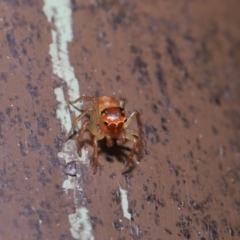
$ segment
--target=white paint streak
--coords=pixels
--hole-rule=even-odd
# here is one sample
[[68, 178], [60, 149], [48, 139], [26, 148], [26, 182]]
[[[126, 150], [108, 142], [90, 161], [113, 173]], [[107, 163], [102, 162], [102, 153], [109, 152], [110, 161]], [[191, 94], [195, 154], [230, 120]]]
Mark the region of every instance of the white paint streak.
[[74, 190], [75, 188], [75, 186], [73, 181], [73, 177], [69, 176], [68, 177], [64, 182], [63, 181], [62, 187], [67, 194], [69, 192], [67, 191], [71, 189]]
[[[72, 28], [72, 15], [71, 4], [70, 0], [44, 0], [44, 5], [43, 10], [49, 22], [54, 24], [55, 28], [51, 30], [52, 39], [52, 43], [50, 45], [50, 50], [49, 54], [51, 55], [53, 67], [53, 73], [60, 78], [64, 80], [67, 85], [68, 89], [69, 100], [74, 100], [78, 98], [80, 91], [78, 81], [75, 76], [74, 70], [72, 66], [70, 65], [68, 47], [68, 43], [72, 41], [73, 37]], [[77, 112], [74, 113], [77, 114]]]
[[[88, 214], [88, 210], [84, 207], [82, 207], [78, 209], [77, 208], [76, 213], [72, 214], [69, 215], [69, 221], [71, 225], [71, 229], [70, 230], [72, 235], [75, 239], [88, 240], [93, 240], [94, 238], [91, 233], [92, 229], [92, 228]], [[81, 230], [85, 229], [84, 230], [84, 231]]]
[[57, 117], [61, 122], [61, 126], [63, 131], [66, 132], [71, 128], [71, 120], [68, 108], [67, 109], [67, 104], [64, 98], [64, 95], [63, 88], [61, 87], [57, 88], [55, 88], [54, 91], [56, 98], [59, 104], [58, 103], [57, 113]]
[[[77, 149], [76, 144], [74, 140], [68, 140], [64, 145], [62, 150], [58, 153], [58, 157], [64, 160], [66, 164], [72, 161], [78, 161], [84, 164], [88, 165], [89, 163], [89, 161], [87, 161], [87, 157], [88, 151], [83, 148], [82, 151], [82, 155], [80, 158], [77, 152]], [[67, 193], [69, 189], [77, 189], [78, 191], [82, 191], [82, 187], [79, 184], [84, 185], [81, 180], [81, 177], [78, 173], [77, 175], [78, 181], [75, 181], [75, 177], [68, 176], [68, 180], [67, 178], [63, 183], [62, 187], [66, 193]]]
[[[51, 30], [52, 42], [50, 45], [49, 53], [52, 59], [53, 71], [54, 74], [65, 82], [67, 86], [68, 98], [67, 100], [74, 100], [80, 97], [80, 88], [77, 80], [75, 76], [74, 70], [69, 61], [68, 44], [73, 39], [72, 26], [72, 17], [71, 0], [44, 0], [44, 5], [43, 10], [48, 20], [48, 22], [54, 25], [54, 29]], [[76, 213], [69, 215], [69, 220], [71, 227], [70, 231], [71, 231], [73, 238], [84, 240], [93, 240], [92, 229], [88, 214], [88, 210], [84, 207], [76, 208]], [[71, 120], [69, 111], [67, 107], [68, 105], [65, 99], [63, 88], [59, 87], [60, 88], [53, 89], [58, 103], [57, 114], [57, 118], [60, 119], [62, 130], [67, 133], [71, 127]], [[74, 193], [82, 187], [78, 184], [81, 176], [77, 176], [78, 180], [68, 175], [68, 179], [64, 181], [63, 188], [66, 192], [70, 189], [74, 189]], [[65, 159], [66, 163], [73, 160], [70, 151], [68, 151], [72, 143], [65, 144], [66, 149], [59, 153], [58, 156]], [[86, 158], [87, 152], [83, 150], [82, 157], [77, 159], [86, 164]], [[75, 115], [79, 114], [76, 109], [72, 109], [75, 113]], [[77, 202], [75, 198], [75, 203]]]
[[128, 211], [128, 201], [127, 194], [127, 190], [122, 189], [119, 183], [119, 187], [121, 196], [121, 203], [124, 217], [128, 219], [129, 220], [131, 220], [131, 215]]

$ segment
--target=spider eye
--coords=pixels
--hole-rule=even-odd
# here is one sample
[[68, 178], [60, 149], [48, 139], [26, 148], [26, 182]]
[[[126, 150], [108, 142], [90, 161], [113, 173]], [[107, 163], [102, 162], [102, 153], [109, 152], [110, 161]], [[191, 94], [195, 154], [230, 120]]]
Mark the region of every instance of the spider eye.
[[105, 124], [107, 127], [108, 123], [109, 122], [104, 122], [104, 126]]

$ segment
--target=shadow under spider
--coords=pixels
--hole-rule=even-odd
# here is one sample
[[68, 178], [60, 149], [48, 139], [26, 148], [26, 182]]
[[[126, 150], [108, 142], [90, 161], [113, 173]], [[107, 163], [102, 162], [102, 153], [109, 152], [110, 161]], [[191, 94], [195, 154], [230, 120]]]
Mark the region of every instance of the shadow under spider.
[[[131, 148], [123, 145], [121, 146], [117, 145], [116, 140], [113, 141], [113, 146], [109, 147], [108, 147], [106, 143], [106, 139], [105, 138], [99, 141], [98, 142], [99, 149], [98, 154], [105, 153], [106, 155], [106, 161], [111, 163], [113, 162], [113, 158], [118, 159], [116, 160], [122, 163], [123, 163], [124, 166], [127, 161], [131, 150]], [[135, 162], [133, 159], [130, 165], [127, 170], [122, 173], [124, 174], [130, 172], [134, 167], [135, 169]]]
[[[104, 153], [106, 161], [111, 163], [113, 162], [113, 158], [118, 159], [116, 160], [124, 164], [122, 165], [124, 166], [128, 159], [131, 149], [132, 148], [122, 145], [123, 146], [117, 145], [115, 138], [113, 141], [113, 146], [109, 147], [108, 147], [106, 142], [106, 138], [103, 139], [98, 141], [98, 158], [101, 153]], [[83, 139], [82, 142], [82, 148], [85, 146], [89, 146], [93, 147], [93, 139], [91, 136], [91, 139]], [[125, 174], [131, 172], [136, 166], [134, 159], [131, 162], [131, 163], [127, 170], [122, 173]], [[77, 130], [76, 132], [75, 130], [71, 136], [69, 136], [69, 139], [73, 139], [77, 134]], [[92, 155], [88, 157], [91, 159], [91, 163], [93, 161], [93, 157]]]
[[116, 140], [113, 141], [113, 146], [109, 147], [108, 147], [106, 143], [106, 139], [101, 139], [103, 140], [98, 141], [99, 149], [98, 153], [100, 154], [102, 153], [106, 153], [107, 157], [107, 161], [109, 162], [113, 162], [112, 158], [114, 157], [120, 162], [124, 163], [128, 159], [128, 155], [126, 152], [126, 151], [129, 152], [131, 151], [131, 148], [125, 146], [121, 146], [117, 145]]

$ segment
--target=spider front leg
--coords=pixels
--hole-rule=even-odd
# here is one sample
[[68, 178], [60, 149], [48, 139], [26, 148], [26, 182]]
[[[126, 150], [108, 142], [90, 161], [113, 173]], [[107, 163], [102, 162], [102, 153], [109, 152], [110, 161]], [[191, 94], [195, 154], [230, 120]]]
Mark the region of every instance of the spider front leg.
[[130, 163], [133, 159], [134, 155], [137, 149], [139, 152], [138, 145], [138, 137], [135, 136], [136, 132], [133, 130], [126, 130], [126, 139], [127, 139], [134, 142], [133, 146], [130, 153], [127, 161], [122, 171], [122, 173], [125, 173], [128, 169], [128, 167]]
[[123, 132], [119, 138], [117, 139], [117, 143], [120, 147], [121, 146], [125, 143], [126, 139], [126, 132]]
[[[140, 159], [142, 150], [142, 123], [141, 121], [139, 112], [135, 110], [132, 113], [124, 124], [124, 130], [125, 128], [127, 133], [128, 131], [128, 136], [132, 135], [133, 136], [137, 136], [137, 140], [136, 147], [138, 150], [138, 159]], [[138, 129], [138, 132], [137, 132], [133, 130], [127, 129], [131, 123], [134, 117], [136, 117]], [[131, 140], [130, 138], [129, 140]]]
[[136, 118], [139, 131], [140, 134], [142, 131], [142, 125], [140, 117], [140, 113], [138, 111], [134, 110], [128, 118], [126, 122], [124, 123], [124, 127], [126, 130], [131, 123], [135, 115]]
[[97, 160], [98, 156], [98, 140], [95, 136], [93, 142], [94, 149], [94, 153], [93, 168], [93, 174], [96, 174], [98, 162], [98, 158]]
[[110, 136], [106, 136], [106, 142], [108, 147], [112, 147], [113, 145], [113, 141], [111, 137]]
[[93, 111], [94, 109], [92, 108], [88, 108], [90, 109], [87, 109], [73, 121], [75, 122], [73, 123], [71, 128], [68, 134], [67, 135], [66, 140], [68, 140], [72, 135], [72, 133], [76, 127], [79, 121], [87, 114]]
[[70, 101], [71, 104], [73, 104], [79, 101], [90, 101], [95, 102], [96, 100], [94, 97], [84, 96], [81, 97], [73, 101]]
[[81, 156], [82, 140], [85, 130], [87, 129], [90, 123], [90, 122], [91, 121], [88, 120], [84, 121], [84, 122], [80, 130], [79, 131], [78, 138], [77, 136], [78, 149], [77, 147], [78, 151], [79, 156]]

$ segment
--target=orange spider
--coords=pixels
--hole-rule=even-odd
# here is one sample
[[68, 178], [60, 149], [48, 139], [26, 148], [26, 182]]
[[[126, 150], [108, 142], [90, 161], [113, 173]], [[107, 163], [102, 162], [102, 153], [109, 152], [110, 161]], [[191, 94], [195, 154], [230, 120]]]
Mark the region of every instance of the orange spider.
[[[133, 141], [133, 146], [130, 153], [129, 157], [122, 171], [122, 173], [126, 172], [127, 168], [132, 160], [134, 155], [135, 151], [138, 151], [138, 159], [141, 155], [142, 143], [142, 125], [139, 112], [135, 110], [127, 119], [124, 112], [124, 106], [125, 100], [121, 98], [118, 103], [115, 99], [105, 96], [99, 98], [95, 98], [87, 96], [84, 96], [70, 102], [72, 105], [79, 101], [89, 101], [93, 102], [93, 107], [87, 109], [80, 115], [76, 118], [68, 135], [67, 140], [71, 137], [72, 133], [76, 127], [78, 123], [85, 115], [89, 114], [89, 119], [84, 121], [80, 130], [79, 131], [77, 139], [78, 145], [78, 154], [81, 155], [82, 140], [85, 130], [88, 129], [94, 137], [93, 140], [94, 151], [93, 172], [95, 174], [97, 169], [98, 145], [98, 141], [106, 137], [107, 145], [110, 148], [113, 144], [113, 139], [116, 139], [117, 144], [121, 145], [127, 140]], [[138, 131], [133, 130], [128, 128], [134, 117], [135, 115], [136, 117], [138, 127]]]

